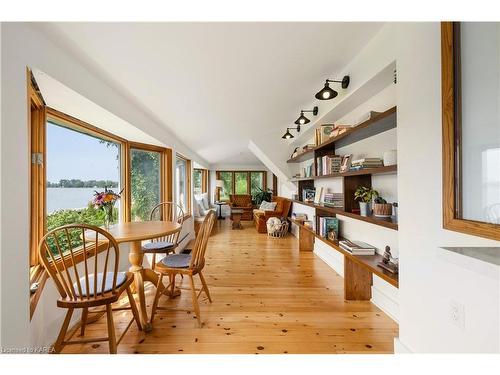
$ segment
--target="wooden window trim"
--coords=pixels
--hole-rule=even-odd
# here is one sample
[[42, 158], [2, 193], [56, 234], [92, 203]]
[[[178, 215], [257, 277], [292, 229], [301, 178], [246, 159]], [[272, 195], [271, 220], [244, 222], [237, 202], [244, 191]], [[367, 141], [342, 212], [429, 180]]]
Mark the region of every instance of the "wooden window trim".
[[[209, 185], [209, 180], [208, 171], [207, 169], [197, 168], [193, 168], [193, 175], [195, 171], [200, 171], [201, 173], [201, 192], [204, 193], [208, 193]], [[193, 184], [193, 188], [194, 190], [194, 186]]]
[[[191, 202], [192, 198], [192, 164], [191, 160], [178, 153], [176, 153], [176, 158], [183, 159], [186, 163], [186, 190], [187, 194], [186, 199], [186, 211], [184, 214], [184, 218], [186, 219], [190, 217], [191, 217], [192, 210], [192, 206]], [[178, 201], [177, 204], [179, 203]]]
[[132, 202], [131, 193], [131, 156], [130, 156], [132, 149], [156, 152], [160, 153], [160, 202], [172, 202], [171, 181], [172, 181], [171, 164], [171, 149], [166, 148], [159, 146], [152, 145], [129, 141], [127, 144], [127, 149], [126, 153], [127, 165], [126, 173], [127, 177], [125, 186], [127, 199], [127, 204], [126, 221], [131, 222], [131, 206]]
[[457, 202], [457, 195], [461, 193], [457, 191], [456, 180], [460, 175], [458, 160], [460, 155], [457, 145], [460, 116], [460, 101], [459, 92], [460, 82], [455, 80], [460, 62], [456, 59], [459, 55], [458, 30], [457, 24], [453, 22], [441, 22], [441, 53], [442, 75], [442, 116], [443, 158], [442, 164], [443, 172], [443, 228], [450, 230], [500, 241], [500, 225], [459, 218], [460, 208]]

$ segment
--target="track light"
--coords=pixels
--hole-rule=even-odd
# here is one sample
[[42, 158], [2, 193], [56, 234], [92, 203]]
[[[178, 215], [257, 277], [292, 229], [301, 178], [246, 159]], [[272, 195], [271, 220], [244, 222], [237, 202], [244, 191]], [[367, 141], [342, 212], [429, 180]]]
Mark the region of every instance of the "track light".
[[295, 131], [300, 132], [300, 125], [299, 125], [295, 128], [287, 128], [287, 129], [286, 133], [281, 137], [284, 139], [290, 139], [295, 137], [290, 133], [289, 129], [290, 130], [297, 130]]
[[316, 106], [311, 110], [301, 110], [301, 112], [300, 116], [294, 123], [298, 125], [303, 125], [308, 123], [311, 121], [306, 117], [304, 116], [304, 112], [312, 112], [315, 117], [318, 113], [318, 107]]
[[347, 75], [343, 77], [342, 81], [327, 79], [326, 78], [325, 84], [323, 89], [318, 92], [315, 96], [317, 99], [322, 100], [327, 100], [335, 98], [338, 94], [338, 92], [330, 88], [329, 85], [330, 82], [335, 83], [341, 83], [341, 88], [346, 89], [350, 83], [350, 79], [348, 75]]

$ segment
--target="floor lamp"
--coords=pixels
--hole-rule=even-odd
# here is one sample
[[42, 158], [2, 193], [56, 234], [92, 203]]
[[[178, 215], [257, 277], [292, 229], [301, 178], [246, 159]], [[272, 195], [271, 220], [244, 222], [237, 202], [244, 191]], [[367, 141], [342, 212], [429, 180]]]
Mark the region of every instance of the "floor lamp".
[[223, 219], [222, 214], [222, 204], [218, 203], [220, 198], [220, 192], [223, 188], [224, 184], [223, 185], [223, 180], [216, 180], [215, 185], [215, 192], [214, 201], [219, 207], [218, 219]]

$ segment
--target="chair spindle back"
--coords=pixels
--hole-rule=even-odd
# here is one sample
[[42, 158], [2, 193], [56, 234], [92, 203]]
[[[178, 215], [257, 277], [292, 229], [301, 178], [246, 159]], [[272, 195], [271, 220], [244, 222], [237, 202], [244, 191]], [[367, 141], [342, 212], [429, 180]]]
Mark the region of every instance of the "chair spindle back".
[[[184, 219], [184, 213], [182, 207], [172, 202], [163, 202], [158, 204], [151, 210], [150, 217], [150, 221], [167, 221], [176, 222], [182, 226]], [[176, 245], [181, 231], [176, 232], [176, 233], [158, 238], [154, 239], [153, 242], [158, 241], [162, 241], [171, 242]]]
[[[111, 234], [96, 226], [84, 224], [69, 224], [49, 231], [40, 241], [38, 251], [43, 265], [53, 280], [62, 298], [75, 301], [96, 298], [107, 293], [115, 293], [119, 263], [119, 248], [117, 242]], [[104, 293], [106, 282], [109, 277], [112, 277], [112, 287], [110, 292]], [[78, 270], [79, 260], [83, 265], [83, 269]], [[101, 250], [104, 261], [99, 262], [100, 254]], [[102, 280], [98, 280], [98, 273], [102, 273]], [[108, 276], [108, 272], [113, 273]]]
[[204, 220], [196, 238], [194, 246], [191, 255], [191, 262], [189, 268], [192, 269], [202, 270], [204, 266], [205, 262], [205, 254], [208, 241], [214, 224], [216, 220], [215, 212], [211, 210], [206, 216]]

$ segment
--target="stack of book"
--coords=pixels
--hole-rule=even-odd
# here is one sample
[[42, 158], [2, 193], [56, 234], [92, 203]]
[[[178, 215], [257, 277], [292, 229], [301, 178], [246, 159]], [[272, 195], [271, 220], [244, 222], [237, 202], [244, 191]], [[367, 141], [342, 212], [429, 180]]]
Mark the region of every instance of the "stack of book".
[[341, 193], [325, 193], [324, 196], [324, 205], [327, 206], [340, 208], [343, 207], [343, 194]]
[[302, 168], [301, 178], [302, 177], [306, 177], [305, 178], [314, 176], [313, 175], [313, 164], [311, 164], [307, 166]]
[[335, 173], [339, 173], [342, 162], [342, 156], [335, 155], [333, 156], [325, 156], [316, 158], [317, 172], [317, 176], [327, 175]]
[[353, 255], [374, 255], [376, 250], [377, 249], [373, 246], [363, 242], [359, 241], [341, 240], [343, 241], [339, 241], [339, 246], [344, 250], [352, 254]]
[[381, 158], [364, 158], [360, 159], [351, 161], [351, 165], [350, 170], [356, 170], [370, 168], [376, 168], [381, 167], [383, 166], [383, 162]]
[[324, 238], [330, 239], [331, 240], [335, 240], [339, 238], [339, 220], [335, 217], [319, 217], [319, 235]]

